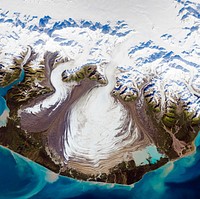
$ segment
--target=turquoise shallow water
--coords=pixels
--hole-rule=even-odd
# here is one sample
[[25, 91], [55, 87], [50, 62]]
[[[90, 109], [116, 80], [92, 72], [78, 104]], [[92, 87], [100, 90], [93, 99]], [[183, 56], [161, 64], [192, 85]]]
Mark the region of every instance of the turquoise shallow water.
[[146, 148], [146, 149], [150, 155], [151, 157], [150, 161], [151, 161], [152, 164], [154, 164], [159, 160], [160, 160], [161, 157], [165, 157], [163, 155], [158, 152], [156, 147], [154, 146], [149, 146], [147, 147]]

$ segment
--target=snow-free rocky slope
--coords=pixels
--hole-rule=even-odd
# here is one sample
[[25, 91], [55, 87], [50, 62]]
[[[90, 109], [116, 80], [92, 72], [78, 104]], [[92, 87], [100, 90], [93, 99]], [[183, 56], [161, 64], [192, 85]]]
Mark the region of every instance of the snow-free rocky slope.
[[[200, 3], [196, 1], [151, 0], [144, 2], [138, 0], [116, 1], [94, 1], [86, 0], [82, 1], [24, 0], [13, 1], [9, 0], [0, 0], [0, 61], [1, 79], [8, 72], [12, 70], [14, 58], [19, 58], [20, 53], [27, 52], [21, 66], [28, 63], [35, 70], [47, 67], [44, 61], [47, 51], [53, 54], [53, 65], [49, 74], [49, 85], [55, 92], [43, 98], [37, 98], [20, 108], [18, 115], [21, 119], [20, 124], [22, 129], [32, 133], [41, 131], [46, 132], [47, 136], [46, 150], [53, 159], [61, 164], [63, 168], [68, 167], [89, 175], [90, 174], [109, 173], [110, 169], [122, 162], [127, 162], [133, 160], [136, 166], [154, 163], [162, 158], [174, 159], [189, 153], [193, 150], [193, 141], [199, 129], [200, 115], [200, 57]], [[38, 89], [44, 87], [36, 77], [33, 84]], [[5, 121], [9, 110], [4, 110], [0, 118]], [[34, 51], [37, 56], [32, 57]], [[77, 81], [83, 79], [81, 83]]]

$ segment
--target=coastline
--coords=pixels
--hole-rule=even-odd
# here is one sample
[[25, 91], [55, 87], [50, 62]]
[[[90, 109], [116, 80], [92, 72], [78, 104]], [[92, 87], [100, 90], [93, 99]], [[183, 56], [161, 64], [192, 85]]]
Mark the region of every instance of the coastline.
[[[35, 115], [29, 112], [29, 117], [27, 117], [27, 113], [22, 113], [18, 114], [18, 109], [24, 109], [30, 106], [34, 106], [39, 101], [43, 100], [48, 97], [54, 94], [55, 91], [53, 92], [40, 95], [32, 100], [28, 100], [28, 103], [18, 102], [19, 106], [16, 106], [17, 103], [12, 101], [18, 98], [12, 98], [8, 97], [14, 91], [18, 87], [16, 87], [9, 91], [6, 97], [10, 111], [10, 118], [6, 127], [7, 128], [0, 128], [1, 144], [32, 160], [37, 162], [52, 170], [57, 173], [71, 177], [78, 179], [82, 179], [95, 181], [110, 182], [129, 184], [135, 182], [135, 179], [140, 179], [146, 171], [144, 173], [134, 174], [139, 176], [138, 178], [132, 179], [127, 180], [125, 176], [119, 173], [120, 167], [116, 170], [111, 171], [111, 169], [108, 174], [103, 173], [100, 175], [95, 176], [94, 174], [84, 174], [80, 171], [85, 171], [78, 165], [75, 167], [77, 171], [71, 168], [64, 168], [62, 161], [64, 161], [63, 152], [63, 147], [61, 141], [62, 135], [55, 134], [55, 131], [59, 132], [63, 132], [63, 124], [67, 117], [67, 112], [66, 110], [70, 111], [70, 107], [78, 98], [91, 89], [95, 86], [97, 86], [97, 82], [87, 79], [83, 79], [79, 85], [75, 86], [71, 93], [62, 104], [66, 105], [64, 109], [62, 105], [50, 115], [50, 118], [44, 116], [55, 107], [51, 107], [44, 115]], [[60, 117], [56, 117], [55, 121], [52, 125], [52, 129], [46, 127], [49, 125], [43, 126], [45, 125], [39, 126], [38, 123], [43, 117], [43, 124], [49, 124], [49, 121], [53, 119], [56, 115], [56, 111], [60, 113]], [[56, 150], [56, 157], [53, 157], [51, 152], [50, 157], [46, 152], [53, 147], [53, 154]], [[28, 132], [21, 129], [19, 123], [25, 118], [23, 128], [27, 127]], [[115, 164], [109, 164], [106, 159], [105, 164], [108, 164], [108, 168], [111, 168], [115, 166]], [[30, 121], [32, 122], [35, 117], [36, 121], [33, 126], [30, 127]], [[50, 78], [50, 72], [46, 72], [46, 78]], [[30, 76], [25, 76], [25, 80]], [[131, 168], [134, 169], [134, 163]], [[91, 167], [87, 168], [91, 171]], [[35, 134], [30, 132], [35, 131]], [[15, 118], [19, 116], [22, 118]], [[36, 118], [40, 116], [40, 119]], [[54, 129], [60, 129], [58, 131]], [[149, 166], [148, 170], [151, 170]], [[68, 103], [65, 104], [67, 100]], [[14, 139], [16, 141], [13, 143]], [[113, 176], [118, 176], [117, 178]], [[120, 152], [123, 153], [123, 150]], [[127, 165], [130, 163], [126, 163]]]

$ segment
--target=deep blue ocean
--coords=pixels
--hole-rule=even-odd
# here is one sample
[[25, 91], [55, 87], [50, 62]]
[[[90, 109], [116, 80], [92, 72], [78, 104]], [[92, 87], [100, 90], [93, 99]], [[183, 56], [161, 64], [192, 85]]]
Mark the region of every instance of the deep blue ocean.
[[[196, 150], [193, 154], [173, 162], [168, 163], [162, 167], [154, 171], [148, 173], [138, 182], [131, 186], [85, 182], [76, 180], [61, 176], [55, 174], [43, 167], [11, 151], [5, 148], [0, 146], [0, 199], [24, 199], [28, 198], [39, 199], [63, 199], [68, 198], [79, 199], [88, 199], [92, 198], [97, 199], [147, 199], [145, 198], [152, 199], [169, 199], [177, 198], [175, 199], [200, 198], [200, 133], [195, 140]], [[7, 108], [4, 96], [9, 89], [15, 84], [16, 84], [22, 80], [24, 76], [23, 70], [20, 79], [4, 88], [0, 88], [0, 114]]]

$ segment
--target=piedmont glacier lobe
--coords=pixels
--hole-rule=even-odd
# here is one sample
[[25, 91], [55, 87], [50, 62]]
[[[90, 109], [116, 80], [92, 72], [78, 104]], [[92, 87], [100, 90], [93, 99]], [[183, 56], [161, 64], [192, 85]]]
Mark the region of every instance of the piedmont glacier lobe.
[[[128, 115], [128, 113], [122, 105], [113, 98], [110, 94], [115, 83], [115, 79], [114, 75], [115, 66], [109, 63], [106, 67], [105, 73], [108, 83], [106, 86], [94, 88], [79, 99], [72, 107], [68, 116], [70, 118], [66, 121], [70, 124], [66, 124], [65, 137], [65, 156], [68, 161], [68, 163], [72, 168], [76, 168], [76, 165], [82, 163], [77, 169], [83, 172], [91, 173], [91, 170], [96, 170], [96, 173], [103, 172], [108, 172], [108, 169], [121, 162], [124, 158], [124, 153], [119, 153], [123, 148], [127, 148], [134, 144], [138, 136], [136, 130], [132, 133], [132, 122]], [[87, 166], [92, 167], [87, 170]], [[113, 158], [113, 154], [115, 154], [115, 158]]]

